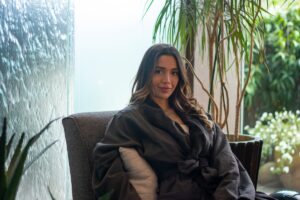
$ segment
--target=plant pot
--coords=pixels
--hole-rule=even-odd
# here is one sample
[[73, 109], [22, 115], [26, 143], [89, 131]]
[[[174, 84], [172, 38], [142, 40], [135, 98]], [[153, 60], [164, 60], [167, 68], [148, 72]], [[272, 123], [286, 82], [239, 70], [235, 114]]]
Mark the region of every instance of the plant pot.
[[229, 144], [230, 144], [232, 151], [241, 162], [247, 171], [253, 183], [255, 188], [256, 188], [257, 184], [258, 174], [260, 162], [262, 148], [263, 142], [262, 140], [256, 137], [247, 135], [239, 135], [238, 140], [234, 142], [234, 135], [228, 135]]

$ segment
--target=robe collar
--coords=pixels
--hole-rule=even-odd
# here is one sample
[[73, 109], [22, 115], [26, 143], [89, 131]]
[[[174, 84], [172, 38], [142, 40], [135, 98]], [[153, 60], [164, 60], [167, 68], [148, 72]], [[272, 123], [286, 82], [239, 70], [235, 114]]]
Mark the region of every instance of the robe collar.
[[[202, 120], [195, 116], [191, 115], [175, 110], [175, 111], [180, 117], [185, 124], [189, 126], [190, 132], [189, 137], [191, 145], [192, 154], [193, 156], [206, 155], [209, 150], [212, 144], [213, 140], [213, 134], [206, 129]], [[181, 137], [177, 135], [179, 130], [175, 122], [165, 115], [164, 112], [158, 104], [154, 102], [149, 96], [145, 101], [144, 106], [144, 115], [146, 115], [149, 121], [162, 129], [169, 130], [171, 134], [176, 136], [174, 137]]]

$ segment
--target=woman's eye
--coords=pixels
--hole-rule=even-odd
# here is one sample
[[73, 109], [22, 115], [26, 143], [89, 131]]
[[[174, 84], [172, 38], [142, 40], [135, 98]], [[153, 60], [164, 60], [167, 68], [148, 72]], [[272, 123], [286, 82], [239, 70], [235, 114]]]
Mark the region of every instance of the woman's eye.
[[172, 75], [176, 75], [177, 76], [178, 75], [178, 71], [174, 71], [173, 70]]
[[162, 70], [160, 69], [155, 69], [154, 73], [157, 74], [161, 74], [162, 72]]

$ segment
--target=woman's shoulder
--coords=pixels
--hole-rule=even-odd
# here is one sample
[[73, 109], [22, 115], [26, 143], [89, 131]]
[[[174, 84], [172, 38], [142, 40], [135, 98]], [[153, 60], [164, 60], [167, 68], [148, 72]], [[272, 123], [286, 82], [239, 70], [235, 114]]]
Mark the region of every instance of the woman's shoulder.
[[[205, 122], [203, 118], [202, 119], [200, 115], [199, 117], [199, 113], [195, 111], [193, 111], [193, 112], [185, 114], [185, 116], [189, 116], [193, 118], [199, 122], [203, 125], [205, 124]], [[212, 129], [215, 125], [215, 122], [212, 117], [210, 113], [206, 112], [205, 111], [205, 115], [209, 121], [211, 121], [212, 125]]]
[[132, 127], [133, 124], [138, 124], [138, 119], [139, 119], [137, 114], [138, 112], [138, 107], [134, 105], [129, 105], [116, 112], [110, 120], [107, 126], [107, 130], [111, 132], [115, 132], [118, 130], [124, 130], [129, 128]]
[[137, 104], [130, 104], [128, 105], [122, 109], [117, 112], [114, 116], [114, 118], [124, 118], [133, 117], [137, 115], [140, 111], [140, 106]]

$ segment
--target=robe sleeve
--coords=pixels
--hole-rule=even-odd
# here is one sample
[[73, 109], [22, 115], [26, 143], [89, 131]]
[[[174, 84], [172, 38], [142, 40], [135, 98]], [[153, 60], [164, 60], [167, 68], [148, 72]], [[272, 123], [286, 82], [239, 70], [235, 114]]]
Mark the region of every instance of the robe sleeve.
[[129, 183], [129, 176], [125, 169], [121, 158], [119, 152], [119, 147], [132, 147], [138, 150], [141, 149], [141, 144], [138, 140], [136, 136], [138, 127], [132, 117], [123, 114], [117, 113], [109, 123], [103, 139], [96, 146], [93, 153], [93, 162], [94, 160], [93, 171], [92, 184], [96, 198], [98, 200], [98, 198], [108, 193], [112, 195], [110, 199], [119, 200], [139, 200], [140, 198], [137, 193], [133, 186]]
[[231, 150], [230, 146], [227, 140], [226, 136], [216, 124], [214, 127], [214, 139], [212, 155], [212, 160], [213, 166], [217, 171], [218, 176], [220, 181], [213, 195], [215, 199], [229, 200], [238, 199], [255, 199], [255, 190], [250, 178], [248, 174], [240, 162], [235, 156]]

